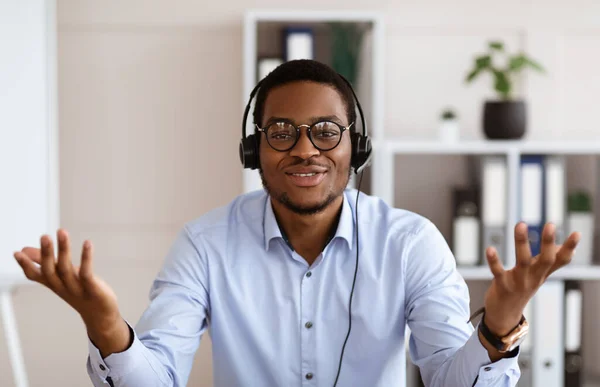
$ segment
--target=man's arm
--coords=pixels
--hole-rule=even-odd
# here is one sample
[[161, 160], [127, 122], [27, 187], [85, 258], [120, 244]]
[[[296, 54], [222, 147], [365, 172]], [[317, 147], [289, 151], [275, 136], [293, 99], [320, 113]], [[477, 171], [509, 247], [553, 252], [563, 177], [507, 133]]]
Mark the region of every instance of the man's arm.
[[493, 361], [478, 333], [469, 322], [469, 292], [465, 282], [456, 269], [454, 257], [442, 235], [431, 222], [425, 221], [424, 225], [407, 239], [408, 247], [405, 251], [406, 319], [411, 330], [410, 353], [415, 364], [419, 366], [426, 387], [465, 386], [515, 386], [520, 374], [516, 353], [509, 357]]
[[198, 250], [185, 228], [178, 236], [169, 252], [160, 272], [154, 281], [150, 293], [150, 303], [134, 330], [125, 324], [129, 332], [130, 345], [124, 351], [112, 353], [105, 357], [92, 338], [88, 341], [89, 355], [87, 362], [87, 371], [95, 387], [161, 386], [178, 387], [186, 385], [192, 366], [194, 357], [202, 335], [206, 329], [209, 304], [205, 255]]

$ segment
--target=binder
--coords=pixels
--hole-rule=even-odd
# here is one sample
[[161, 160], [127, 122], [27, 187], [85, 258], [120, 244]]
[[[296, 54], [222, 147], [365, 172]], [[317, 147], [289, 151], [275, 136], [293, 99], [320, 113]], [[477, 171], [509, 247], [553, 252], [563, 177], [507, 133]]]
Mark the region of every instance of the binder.
[[539, 289], [533, 299], [533, 318], [535, 325], [532, 330], [532, 338], [534, 345], [532, 355], [532, 373], [533, 387], [564, 387], [564, 317], [564, 281], [548, 279]]
[[481, 250], [483, 266], [485, 263], [485, 250], [491, 246], [496, 249], [501, 260], [506, 264], [506, 247], [507, 197], [508, 192], [507, 181], [507, 166], [506, 159], [502, 156], [483, 156], [481, 160], [481, 191], [480, 198], [482, 231]]
[[268, 74], [284, 62], [281, 58], [271, 57], [265, 57], [259, 59], [257, 69], [258, 73], [257, 75], [257, 79], [260, 80], [264, 79]]
[[545, 196], [544, 203], [545, 207], [544, 218], [544, 223], [551, 222], [555, 224], [556, 228], [556, 243], [562, 244], [566, 236], [566, 196], [566, 162], [564, 156], [554, 155], [549, 155], [545, 157], [544, 171], [545, 169]]
[[482, 257], [480, 253], [480, 224], [479, 197], [477, 189], [473, 188], [455, 188], [453, 191], [453, 201], [452, 250], [458, 266], [473, 266], [479, 264]]
[[299, 59], [314, 59], [314, 41], [313, 32], [311, 28], [289, 27], [285, 29], [284, 48], [285, 60], [288, 61]]
[[544, 193], [545, 189], [544, 180], [544, 156], [528, 155], [521, 157], [520, 176], [520, 219], [527, 224], [531, 252], [533, 256], [537, 255], [540, 251], [541, 235], [544, 223]]
[[581, 349], [582, 331], [583, 296], [580, 281], [569, 280], [565, 282], [565, 310], [564, 321], [565, 325], [564, 346], [564, 354], [565, 358], [564, 363], [564, 387], [581, 387], [583, 384], [582, 372], [583, 368], [583, 362]]
[[[517, 387], [533, 387], [532, 363], [533, 341], [532, 335], [530, 332], [525, 338], [520, 347], [520, 352], [518, 362], [521, 373], [521, 375], [517, 384]], [[535, 322], [532, 307], [533, 302], [529, 302], [526, 306], [523, 314], [532, 328], [535, 329]]]

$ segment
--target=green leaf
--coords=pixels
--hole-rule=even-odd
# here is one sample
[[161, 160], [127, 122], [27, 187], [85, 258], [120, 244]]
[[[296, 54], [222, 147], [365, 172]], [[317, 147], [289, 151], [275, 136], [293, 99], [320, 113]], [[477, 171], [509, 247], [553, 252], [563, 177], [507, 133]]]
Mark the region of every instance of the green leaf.
[[503, 51], [504, 47], [503, 43], [499, 41], [493, 41], [489, 42], [489, 48], [493, 50]]
[[517, 55], [512, 57], [511, 56], [509, 63], [509, 67], [510, 71], [517, 72], [521, 70], [524, 65], [525, 67], [526, 61], [525, 56], [521, 55]]
[[468, 83], [474, 80], [481, 71], [479, 68], [475, 68], [477, 69], [472, 70], [468, 75], [465, 81], [466, 82]]
[[483, 56], [477, 57], [475, 60], [476, 67], [481, 70], [482, 69], [484, 69], [490, 66], [491, 64], [491, 56], [489, 55], [485, 55]]
[[533, 60], [524, 56], [523, 57], [527, 65], [540, 72], [545, 72], [544, 68], [539, 64]]
[[587, 192], [583, 191], [577, 191], [568, 195], [568, 212], [591, 212], [592, 210], [591, 200], [590, 196]]
[[510, 82], [508, 78], [504, 72], [497, 70], [493, 71], [495, 78], [495, 89], [504, 99], [508, 99], [510, 94], [511, 88]]

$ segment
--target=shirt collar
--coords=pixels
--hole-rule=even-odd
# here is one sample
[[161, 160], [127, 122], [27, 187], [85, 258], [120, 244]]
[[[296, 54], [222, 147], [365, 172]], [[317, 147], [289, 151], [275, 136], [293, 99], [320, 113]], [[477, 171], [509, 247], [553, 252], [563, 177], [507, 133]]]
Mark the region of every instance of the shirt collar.
[[[345, 192], [344, 194], [341, 213], [336, 231], [332, 239], [341, 238], [347, 242], [349, 248], [352, 248], [354, 225], [354, 214]], [[285, 239], [282, 233], [272, 208], [271, 198], [268, 194], [265, 205], [263, 226], [264, 234], [265, 249], [269, 250], [271, 240], [277, 238]]]

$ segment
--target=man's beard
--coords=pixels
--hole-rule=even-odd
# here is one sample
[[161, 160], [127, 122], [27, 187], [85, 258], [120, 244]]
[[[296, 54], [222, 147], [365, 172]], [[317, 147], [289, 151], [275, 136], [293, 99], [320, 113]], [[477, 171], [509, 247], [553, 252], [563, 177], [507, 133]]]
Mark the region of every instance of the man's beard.
[[293, 212], [300, 215], [314, 215], [323, 211], [341, 195], [342, 195], [344, 190], [348, 183], [351, 173], [351, 168], [348, 169], [348, 179], [345, 185], [338, 192], [334, 191], [330, 191], [325, 199], [320, 203], [310, 206], [301, 206], [291, 201], [287, 192], [276, 192], [270, 187], [265, 178], [262, 168], [259, 166], [259, 172], [263, 186], [270, 196], [275, 199]]

